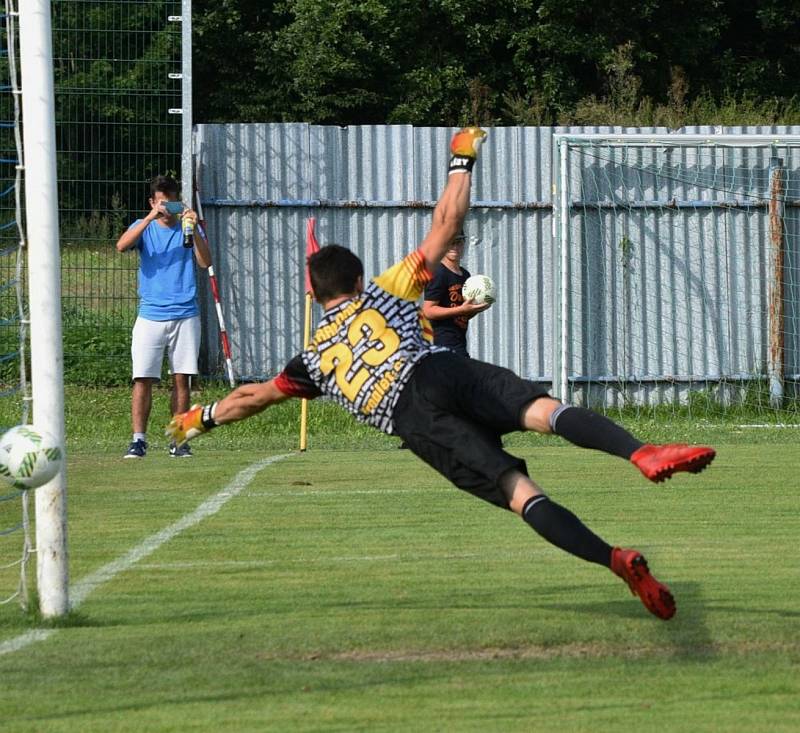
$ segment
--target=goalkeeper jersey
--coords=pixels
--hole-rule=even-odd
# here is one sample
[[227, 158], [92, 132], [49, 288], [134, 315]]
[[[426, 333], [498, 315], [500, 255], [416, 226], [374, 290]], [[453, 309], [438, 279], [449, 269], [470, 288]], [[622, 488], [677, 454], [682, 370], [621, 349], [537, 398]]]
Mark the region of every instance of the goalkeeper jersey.
[[359, 297], [347, 300], [326, 311], [313, 337], [310, 347], [292, 360], [276, 379], [276, 386], [287, 395], [309, 398], [325, 395], [342, 405], [359, 420], [389, 434], [393, 432], [393, 411], [403, 387], [410, 377], [416, 364], [430, 354], [447, 350], [432, 345], [432, 331], [429, 321], [422, 315], [417, 302], [431, 276], [421, 252], [417, 250], [372, 280]]

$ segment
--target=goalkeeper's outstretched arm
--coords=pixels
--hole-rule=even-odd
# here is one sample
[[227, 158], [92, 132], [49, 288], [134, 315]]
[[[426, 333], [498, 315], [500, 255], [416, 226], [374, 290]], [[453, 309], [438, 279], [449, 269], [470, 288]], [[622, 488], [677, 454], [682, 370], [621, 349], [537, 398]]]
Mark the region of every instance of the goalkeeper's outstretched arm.
[[174, 416], [166, 428], [166, 435], [180, 445], [219, 425], [243, 420], [261, 412], [270, 406], [284, 401], [292, 397], [279, 389], [274, 378], [266, 382], [242, 385], [219, 401], [205, 406], [195, 405], [187, 411]]
[[450, 148], [451, 156], [448, 171], [448, 182], [434, 210], [431, 228], [420, 246], [420, 250], [430, 271], [434, 270], [452, 244], [454, 237], [460, 232], [470, 204], [471, 173], [477, 159], [479, 149], [488, 134], [478, 127], [469, 127], [461, 130], [453, 137]]
[[243, 420], [261, 412], [270, 406], [290, 399], [290, 395], [286, 394], [277, 387], [275, 378], [266, 382], [242, 385], [217, 403], [214, 413], [214, 419], [217, 425]]

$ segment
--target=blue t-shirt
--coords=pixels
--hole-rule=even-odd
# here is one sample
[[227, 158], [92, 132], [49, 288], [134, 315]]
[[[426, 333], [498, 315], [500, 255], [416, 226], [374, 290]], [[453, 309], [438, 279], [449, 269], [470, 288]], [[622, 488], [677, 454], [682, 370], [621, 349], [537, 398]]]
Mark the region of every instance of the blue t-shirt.
[[[193, 248], [183, 248], [183, 234], [179, 221], [172, 227], [166, 227], [153, 220], [142, 233], [136, 246], [140, 257], [138, 280], [139, 316], [148, 320], [161, 321], [187, 318], [200, 314], [196, 297], [196, 280]], [[134, 226], [142, 220], [137, 220], [130, 227]]]

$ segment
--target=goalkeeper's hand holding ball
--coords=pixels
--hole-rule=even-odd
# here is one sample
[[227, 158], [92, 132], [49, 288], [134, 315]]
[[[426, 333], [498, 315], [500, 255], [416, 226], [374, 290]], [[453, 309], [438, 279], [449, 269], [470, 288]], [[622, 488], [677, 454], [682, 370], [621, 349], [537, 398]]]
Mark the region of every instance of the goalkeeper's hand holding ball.
[[175, 415], [165, 429], [165, 434], [179, 446], [217, 426], [213, 416], [217, 402], [208, 405], [194, 405], [188, 411]]

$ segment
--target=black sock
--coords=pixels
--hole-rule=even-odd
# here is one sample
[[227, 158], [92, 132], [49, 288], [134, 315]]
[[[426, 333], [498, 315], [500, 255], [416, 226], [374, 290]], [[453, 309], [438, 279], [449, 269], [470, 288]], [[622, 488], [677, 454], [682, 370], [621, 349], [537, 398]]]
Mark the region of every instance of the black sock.
[[540, 535], [546, 540], [557, 547], [587, 561], [610, 567], [610, 562], [612, 547], [587, 528], [572, 512], [552, 501], [547, 496], [539, 495], [528, 500], [522, 509], [522, 518]]
[[627, 459], [643, 444], [635, 438], [623, 428], [604, 416], [584, 408], [570, 405], [562, 405], [551, 415], [551, 428], [553, 432], [580, 447], [595, 449]]

